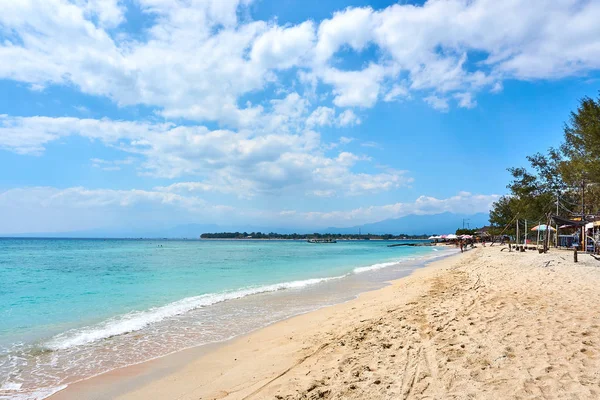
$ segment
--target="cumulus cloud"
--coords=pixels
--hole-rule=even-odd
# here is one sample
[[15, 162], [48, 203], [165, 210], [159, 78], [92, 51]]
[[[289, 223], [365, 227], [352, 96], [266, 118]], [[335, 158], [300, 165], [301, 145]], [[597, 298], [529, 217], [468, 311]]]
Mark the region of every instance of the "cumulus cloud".
[[333, 86], [334, 104], [339, 107], [370, 107], [374, 106], [378, 99], [381, 87], [381, 83], [385, 76], [384, 68], [376, 64], [371, 64], [365, 69], [358, 71], [344, 71], [333, 68], [326, 69], [322, 74], [323, 81]]
[[[600, 68], [600, 4], [594, 1], [574, 0], [555, 1], [429, 0], [422, 5], [396, 4], [380, 9], [350, 7], [336, 12], [328, 19], [281, 26], [274, 22], [238, 18], [242, 11], [250, 12], [248, 1], [230, 0], [183, 1], [139, 0], [136, 4], [152, 23], [142, 36], [133, 38], [123, 32], [116, 33], [110, 29], [124, 23], [130, 3], [118, 0], [42, 0], [22, 1], [0, 0], [0, 24], [4, 37], [0, 49], [0, 59], [11, 61], [0, 63], [0, 78], [25, 82], [37, 89], [54, 84], [71, 85], [88, 94], [106, 96], [119, 105], [144, 104], [155, 108], [165, 117], [215, 121], [230, 126], [250, 125], [263, 111], [257, 106], [240, 106], [237, 101], [246, 94], [262, 90], [286, 78], [281, 74], [292, 68], [306, 80], [324, 83], [334, 96], [334, 104], [339, 107], [372, 107], [381, 99], [387, 101], [410, 94], [425, 98], [440, 94], [468, 93], [473, 97], [481, 90], [497, 91], [504, 79], [552, 79], [581, 74]], [[355, 69], [341, 69], [342, 49], [362, 54], [372, 45], [377, 51], [366, 59], [366, 66]], [[462, 106], [476, 103], [461, 100]]]
[[252, 61], [267, 68], [281, 69], [285, 69], [304, 64], [308, 62], [315, 39], [313, 21], [307, 21], [299, 25], [286, 28], [274, 26], [257, 38], [252, 47], [250, 57]]
[[442, 199], [428, 196], [420, 196], [413, 202], [402, 202], [380, 206], [362, 207], [346, 211], [316, 212], [310, 212], [304, 213], [304, 217], [311, 221], [315, 222], [320, 221], [326, 225], [331, 223], [335, 223], [339, 226], [345, 226], [363, 223], [375, 222], [390, 218], [397, 218], [411, 214], [424, 215], [438, 214], [443, 212], [462, 213], [469, 214], [489, 211], [493, 203], [501, 197], [495, 194], [488, 195], [478, 194], [474, 194], [467, 192], [460, 192], [458, 195]]
[[322, 126], [330, 126], [334, 123], [335, 117], [335, 109], [328, 107], [320, 106], [314, 110], [308, 118], [306, 122], [309, 127]]
[[86, 1], [81, 1], [77, 3], [84, 9], [85, 16], [97, 19], [99, 25], [108, 28], [113, 28], [124, 22], [125, 19], [124, 14], [126, 10], [122, 0], [90, 0]]
[[[367, 157], [345, 152], [332, 156], [326, 154], [333, 147], [322, 142], [319, 133], [304, 128], [293, 129], [293, 116], [306, 113], [301, 97], [291, 94], [273, 106], [277, 110], [271, 118], [281, 115], [289, 116], [279, 121], [290, 126], [288, 133], [271, 133], [267, 132], [257, 135], [249, 131], [211, 130], [203, 126], [181, 126], [170, 123], [159, 124], [147, 122], [140, 122], [69, 118], [29, 117], [11, 117], [0, 114], [0, 147], [21, 154], [39, 155], [43, 153], [46, 144], [64, 137], [75, 135], [94, 140], [135, 156], [140, 160], [140, 172], [149, 176], [173, 179], [183, 176], [194, 176], [198, 178], [196, 183], [185, 186], [180, 184], [160, 189], [166, 192], [175, 192], [183, 190], [206, 191], [234, 194], [243, 197], [293, 190], [311, 191], [327, 189], [334, 190], [337, 195], [355, 195], [389, 190], [405, 186], [410, 180], [405, 171], [364, 173], [355, 173], [352, 168], [357, 161], [370, 161]], [[134, 159], [128, 158], [120, 161], [92, 160], [94, 166], [114, 171]], [[348, 143], [348, 138], [343, 138], [340, 143]], [[280, 108], [286, 109], [282, 115]]]
[[316, 59], [317, 63], [327, 63], [336, 52], [342, 47], [346, 45], [356, 51], [362, 51], [372, 39], [373, 24], [373, 10], [370, 8], [350, 8], [335, 13], [333, 18], [325, 20], [320, 24], [318, 32], [318, 42], [315, 49]]
[[343, 127], [346, 126], [359, 125], [361, 122], [360, 118], [351, 110], [349, 109], [341, 113], [338, 118], [338, 125]]

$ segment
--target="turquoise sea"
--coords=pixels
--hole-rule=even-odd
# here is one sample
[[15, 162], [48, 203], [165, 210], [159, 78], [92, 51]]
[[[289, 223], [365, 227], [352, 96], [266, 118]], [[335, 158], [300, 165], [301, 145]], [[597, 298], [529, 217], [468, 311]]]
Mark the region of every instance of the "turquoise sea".
[[64, 239], [8, 239], [0, 239], [0, 399], [29, 399], [44, 398], [71, 383], [112, 369], [162, 356], [182, 349], [227, 339], [287, 317], [351, 299], [360, 292], [383, 286], [384, 282], [407, 274], [427, 261], [455, 251], [429, 247], [387, 247], [388, 241], [341, 241], [335, 244], [311, 244], [304, 241], [215, 241]]

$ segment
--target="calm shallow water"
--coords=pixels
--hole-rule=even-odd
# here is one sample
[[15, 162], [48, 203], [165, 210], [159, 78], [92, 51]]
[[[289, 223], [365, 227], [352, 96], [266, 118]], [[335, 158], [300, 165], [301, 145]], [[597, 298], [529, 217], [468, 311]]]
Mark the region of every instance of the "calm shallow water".
[[447, 254], [448, 250], [429, 247], [386, 247], [391, 242], [377, 241], [339, 242], [335, 244], [309, 244], [303, 241], [167, 241], [145, 240], [0, 239], [0, 398], [43, 398], [67, 384], [119, 367], [161, 356], [189, 347], [227, 339], [284, 318], [350, 299], [361, 292], [379, 287], [387, 280], [406, 275], [429, 259]]

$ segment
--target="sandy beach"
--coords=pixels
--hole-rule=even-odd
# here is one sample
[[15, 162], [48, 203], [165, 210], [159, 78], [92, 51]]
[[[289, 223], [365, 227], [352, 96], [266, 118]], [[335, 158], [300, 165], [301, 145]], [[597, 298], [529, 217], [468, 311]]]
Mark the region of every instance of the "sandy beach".
[[600, 396], [600, 262], [587, 255], [580, 255], [580, 263], [574, 264], [571, 252], [554, 250], [546, 254], [509, 252], [498, 246], [487, 246], [438, 261], [380, 290], [364, 293], [357, 299], [286, 320], [217, 346], [188, 350], [154, 361], [122, 369], [73, 385], [55, 395], [52, 399], [298, 399], [490, 399], [507, 398], [524, 399], [542, 398], [596, 399]]

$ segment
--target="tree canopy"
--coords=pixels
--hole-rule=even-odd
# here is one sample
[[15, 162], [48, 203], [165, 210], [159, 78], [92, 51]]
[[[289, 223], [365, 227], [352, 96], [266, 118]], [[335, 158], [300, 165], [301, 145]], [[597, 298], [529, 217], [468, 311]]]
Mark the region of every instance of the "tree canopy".
[[513, 178], [507, 186], [509, 194], [500, 198], [493, 206], [490, 212], [490, 221], [497, 231], [506, 228], [505, 232], [510, 234], [515, 231], [509, 224], [516, 218], [543, 222], [549, 213], [555, 213], [558, 205], [558, 215], [570, 218], [582, 215], [582, 202], [585, 198], [585, 214], [597, 214], [600, 209], [600, 97], [596, 99], [586, 97], [581, 99], [577, 110], [571, 112], [569, 120], [564, 127], [563, 142], [559, 148], [549, 148], [546, 154], [538, 153], [527, 157], [528, 167], [515, 167], [507, 169]]

